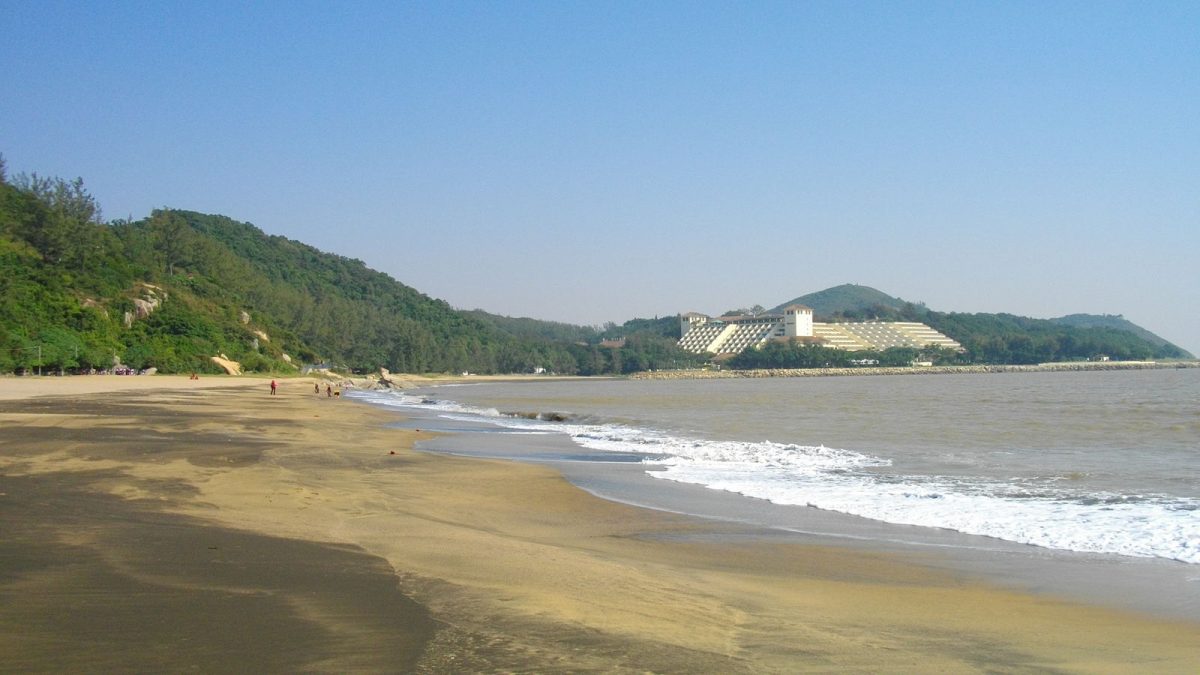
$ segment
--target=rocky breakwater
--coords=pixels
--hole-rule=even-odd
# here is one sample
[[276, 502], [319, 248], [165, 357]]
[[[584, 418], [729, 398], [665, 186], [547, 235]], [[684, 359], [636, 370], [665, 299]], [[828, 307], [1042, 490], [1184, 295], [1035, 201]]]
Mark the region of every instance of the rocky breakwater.
[[1063, 372], [1194, 368], [1200, 367], [1200, 361], [1152, 362], [1145, 361], [1127, 362], [1086, 362], [1052, 363], [1028, 365], [985, 365], [828, 368], [731, 370], [680, 370], [645, 372], [632, 374], [630, 379], [698, 379], [850, 376], [971, 374], [1029, 372]]

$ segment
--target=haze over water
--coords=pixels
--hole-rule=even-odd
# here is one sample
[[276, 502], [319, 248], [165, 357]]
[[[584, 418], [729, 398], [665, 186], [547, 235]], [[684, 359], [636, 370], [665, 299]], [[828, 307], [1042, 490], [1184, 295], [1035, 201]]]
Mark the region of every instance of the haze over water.
[[[650, 381], [605, 380], [498, 383], [440, 388], [403, 403], [525, 431], [569, 434], [574, 443], [602, 454], [630, 455], [645, 462], [650, 475], [788, 504], [807, 505], [888, 522], [950, 529], [1049, 548], [1200, 562], [1200, 369], [1116, 372]], [[566, 422], [537, 421], [501, 415], [510, 412], [566, 414]]]

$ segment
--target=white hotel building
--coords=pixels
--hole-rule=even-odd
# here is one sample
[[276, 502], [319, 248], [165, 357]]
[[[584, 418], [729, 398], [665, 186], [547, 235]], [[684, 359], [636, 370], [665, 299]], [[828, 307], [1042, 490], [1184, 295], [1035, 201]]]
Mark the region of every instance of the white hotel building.
[[783, 314], [767, 314], [752, 316], [728, 316], [717, 318], [692, 312], [681, 315], [681, 337], [678, 344], [681, 348], [694, 353], [712, 353], [718, 355], [738, 354], [748, 348], [758, 347], [773, 339], [798, 339], [814, 344], [851, 351], [871, 350], [878, 351], [893, 347], [922, 348], [932, 346], [958, 350], [962, 345], [923, 323], [906, 322], [815, 323], [812, 309], [801, 305], [792, 305], [785, 308]]

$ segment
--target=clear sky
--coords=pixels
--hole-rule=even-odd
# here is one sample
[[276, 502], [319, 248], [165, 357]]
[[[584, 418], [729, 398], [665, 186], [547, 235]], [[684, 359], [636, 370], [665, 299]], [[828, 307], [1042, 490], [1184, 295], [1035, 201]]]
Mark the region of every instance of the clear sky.
[[455, 307], [583, 324], [778, 303], [841, 283], [860, 283], [941, 311], [1008, 312], [1044, 318], [1078, 312], [1119, 314], [1200, 355], [1200, 3], [1194, 2], [338, 2], [71, 2], [0, 0], [0, 148], [11, 171], [83, 179], [109, 218], [140, 217], [165, 206], [222, 214], [363, 262]]

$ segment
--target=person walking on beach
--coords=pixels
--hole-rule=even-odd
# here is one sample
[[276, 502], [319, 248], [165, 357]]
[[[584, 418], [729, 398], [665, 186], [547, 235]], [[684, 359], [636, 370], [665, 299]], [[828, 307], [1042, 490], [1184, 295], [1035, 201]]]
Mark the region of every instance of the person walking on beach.
[[276, 395], [277, 384], [275, 380], [273, 379], [270, 383], [270, 389], [271, 395]]
[[319, 395], [320, 391], [319, 383], [314, 382], [314, 393]]
[[332, 390], [331, 386], [327, 383], [326, 389], [326, 393], [327, 397], [332, 397]]

